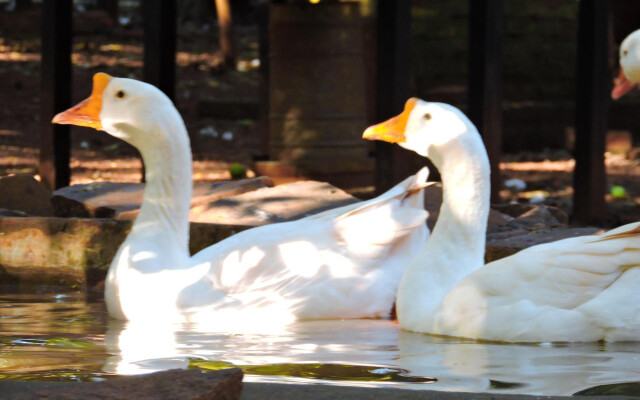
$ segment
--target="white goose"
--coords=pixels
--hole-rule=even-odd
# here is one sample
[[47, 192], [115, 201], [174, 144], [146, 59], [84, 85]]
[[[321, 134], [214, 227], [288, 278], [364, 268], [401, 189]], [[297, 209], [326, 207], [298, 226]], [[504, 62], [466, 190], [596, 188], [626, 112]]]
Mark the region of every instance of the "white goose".
[[619, 51], [620, 74], [616, 80], [611, 96], [615, 100], [619, 99], [629, 91], [640, 84], [640, 30], [636, 30], [626, 37], [621, 44]]
[[401, 115], [367, 130], [363, 137], [393, 142], [431, 159], [441, 173], [444, 192], [440, 215], [429, 240], [416, 258], [412, 261], [402, 277], [397, 298], [397, 311], [400, 324], [406, 330], [442, 335], [510, 342], [588, 341], [640, 340], [640, 228], [640, 223], [629, 224], [598, 236], [577, 237], [532, 247], [506, 258], [484, 265], [485, 237], [489, 207], [489, 168], [488, 157], [477, 129], [459, 110], [450, 105], [410, 99]]
[[158, 89], [146, 83], [99, 73], [94, 76], [94, 86], [90, 98], [54, 117], [53, 123], [82, 125], [102, 130], [133, 145], [141, 152], [146, 168], [146, 187], [140, 212], [128, 236], [111, 263], [106, 281], [105, 300], [110, 315], [118, 319], [134, 321], [209, 322], [216, 326], [246, 324], [256, 327], [285, 324], [295, 319], [340, 318], [375, 318], [388, 316], [393, 304], [398, 283], [409, 258], [419, 250], [428, 233], [421, 192], [428, 173], [425, 169], [376, 199], [332, 210], [297, 221], [275, 224], [247, 230], [205, 249], [191, 257], [188, 252], [189, 228], [188, 216], [192, 186], [191, 154], [188, 135], [181, 117], [169, 99]]

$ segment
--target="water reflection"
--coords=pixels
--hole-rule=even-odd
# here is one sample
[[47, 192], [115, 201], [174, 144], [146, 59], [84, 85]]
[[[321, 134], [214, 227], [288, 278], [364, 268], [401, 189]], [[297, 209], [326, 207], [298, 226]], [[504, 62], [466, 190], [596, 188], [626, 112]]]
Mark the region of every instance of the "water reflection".
[[465, 391], [487, 391], [500, 387], [500, 392], [554, 395], [569, 395], [586, 388], [606, 383], [636, 381], [640, 378], [640, 343], [594, 343], [532, 344], [512, 345], [492, 343], [482, 343], [403, 332], [400, 332], [398, 365], [416, 375], [428, 374], [439, 378], [434, 388], [449, 389], [456, 386]]
[[86, 302], [84, 296], [0, 295], [0, 379], [90, 380], [123, 374], [135, 374], [175, 368], [195, 368], [216, 369], [233, 365], [244, 368], [247, 381], [292, 382], [315, 382], [321, 380], [335, 384], [377, 386], [382, 384], [415, 389], [568, 395], [597, 386], [640, 381], [640, 343], [507, 345], [437, 337], [400, 331], [397, 323], [380, 320], [312, 321], [296, 323], [280, 332], [261, 332], [257, 329], [241, 332], [212, 331], [210, 326], [128, 324], [106, 318], [103, 304]]

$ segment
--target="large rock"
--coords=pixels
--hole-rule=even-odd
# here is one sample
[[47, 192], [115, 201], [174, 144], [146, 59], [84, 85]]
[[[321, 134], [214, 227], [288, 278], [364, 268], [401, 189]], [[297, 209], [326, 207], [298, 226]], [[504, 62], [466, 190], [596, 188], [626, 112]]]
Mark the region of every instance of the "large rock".
[[[52, 200], [55, 210], [55, 215], [59, 217], [69, 217], [86, 218], [91, 217], [102, 218], [133, 219], [138, 213], [142, 202], [145, 184], [141, 183], [96, 182], [96, 183], [75, 185], [55, 190]], [[272, 180], [266, 177], [211, 183], [195, 184], [190, 207], [199, 207], [225, 197], [236, 195], [262, 188], [274, 186]]]
[[172, 370], [143, 375], [128, 376], [115, 378], [100, 382], [82, 383], [57, 387], [27, 389], [24, 385], [23, 391], [10, 393], [10, 398], [0, 393], [0, 399], [27, 400], [45, 399], [50, 400], [89, 400], [93, 399], [108, 400], [132, 399], [139, 400], [175, 399], [188, 400], [239, 400], [242, 390], [243, 371], [237, 368], [203, 373], [198, 369], [184, 370]]
[[18, 174], [0, 178], [0, 208], [15, 211], [20, 211], [32, 216], [53, 216], [53, 208], [51, 204], [51, 192], [47, 189], [31, 175], [25, 174]]
[[[485, 257], [486, 263], [506, 257], [531, 246], [577, 236], [590, 235], [603, 231], [596, 227], [568, 228], [568, 216], [561, 210], [552, 206], [516, 203], [516, 204], [493, 205], [488, 218], [487, 237]], [[429, 212], [428, 226], [432, 229], [437, 220], [442, 199], [442, 190], [440, 186], [433, 185], [425, 189], [425, 207]]]
[[[432, 230], [436, 223], [439, 215], [440, 208], [442, 201], [442, 185], [431, 185], [424, 190], [425, 196], [425, 208], [429, 213], [427, 224], [430, 230]], [[513, 218], [506, 214], [491, 208], [488, 220], [488, 228], [490, 229], [501, 226], [513, 219]]]
[[212, 222], [231, 225], [236, 224], [254, 226], [293, 220], [321, 212], [330, 209], [358, 202], [359, 200], [345, 192], [327, 183], [314, 181], [301, 181], [269, 188], [261, 189], [236, 196], [227, 197], [204, 206], [192, 210], [192, 215], [197, 213], [196, 220], [200, 222]]
[[[0, 284], [39, 285], [58, 285], [70, 288], [82, 289], [85, 285], [91, 287], [105, 278], [110, 262], [131, 228], [132, 220], [96, 219], [74, 219], [33, 217], [31, 218], [0, 218]], [[190, 234], [190, 249], [192, 253], [235, 234], [248, 227], [192, 223]]]
[[572, 228], [568, 227], [568, 216], [561, 210], [555, 207], [543, 205], [523, 204], [513, 204], [499, 205], [493, 206], [512, 218], [503, 225], [488, 227], [485, 257], [485, 261], [489, 262], [506, 257], [531, 246], [572, 237], [601, 233], [603, 229], [592, 227]]
[[[0, 284], [5, 283], [24, 285], [35, 284], [59, 285], [77, 288], [92, 287], [104, 279], [112, 258], [128, 233], [132, 224], [132, 220], [60, 218], [0, 218]], [[208, 189], [208, 194], [195, 197], [193, 212], [199, 220], [205, 220], [210, 223], [191, 223], [190, 250], [194, 253], [247, 228], [267, 223], [295, 219], [330, 208], [357, 202], [355, 198], [328, 184], [316, 182], [301, 182], [268, 189], [266, 188], [208, 203], [213, 198], [223, 192], [227, 194], [234, 190], [245, 190], [247, 186], [233, 182]], [[91, 188], [87, 191], [85, 203], [80, 203], [84, 210], [88, 209], [84, 204], [92, 204], [94, 213], [101, 207], [99, 199], [105, 197], [111, 198], [110, 207], [118, 208], [114, 204], [118, 199], [111, 190], [96, 196]], [[127, 204], [136, 204], [132, 199], [141, 194], [140, 188], [124, 184], [117, 193], [128, 193], [120, 203], [120, 217], [127, 212]], [[264, 181], [248, 180], [244, 183], [257, 184]], [[86, 192], [78, 191], [78, 199]]]

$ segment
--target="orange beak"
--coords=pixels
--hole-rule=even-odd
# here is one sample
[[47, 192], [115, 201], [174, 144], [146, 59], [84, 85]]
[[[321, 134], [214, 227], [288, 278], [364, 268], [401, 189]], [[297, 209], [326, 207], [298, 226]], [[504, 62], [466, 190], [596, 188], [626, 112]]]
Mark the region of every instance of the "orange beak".
[[418, 100], [415, 98], [411, 98], [406, 102], [404, 110], [401, 114], [382, 123], [370, 127], [366, 129], [363, 135], [363, 139], [374, 140], [380, 140], [391, 143], [401, 143], [406, 141], [405, 132], [409, 117]]
[[614, 84], [614, 88], [612, 89], [611, 96], [614, 101], [620, 98], [629, 91], [639, 85], [633, 83], [626, 77], [622, 68], [620, 68], [620, 72], [619, 76], [615, 79]]
[[93, 78], [93, 87], [91, 95], [86, 99], [75, 106], [65, 111], [58, 114], [53, 118], [52, 123], [63, 124], [67, 124], [90, 127], [98, 130], [102, 129], [101, 121], [99, 116], [102, 108], [102, 102], [103, 92], [112, 77], [105, 73], [96, 73]]

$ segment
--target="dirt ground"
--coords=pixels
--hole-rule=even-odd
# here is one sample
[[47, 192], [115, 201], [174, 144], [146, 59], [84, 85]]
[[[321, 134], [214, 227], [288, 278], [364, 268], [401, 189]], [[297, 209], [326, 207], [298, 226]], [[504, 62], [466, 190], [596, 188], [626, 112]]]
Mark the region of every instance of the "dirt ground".
[[[238, 67], [235, 71], [221, 68], [218, 53], [218, 35], [213, 27], [182, 27], [178, 38], [176, 105], [184, 119], [192, 140], [197, 180], [217, 180], [229, 178], [226, 172], [230, 163], [239, 162], [248, 165], [258, 150], [257, 124], [255, 120], [215, 120], [199, 115], [198, 103], [202, 101], [257, 101], [259, 85], [257, 32], [255, 26], [237, 25]], [[40, 66], [39, 11], [35, 9], [21, 12], [0, 12], [0, 173], [35, 172], [34, 158], [38, 155], [40, 122]], [[90, 95], [92, 76], [97, 72], [106, 72], [114, 76], [142, 79], [142, 31], [138, 28], [111, 28], [111, 20], [101, 11], [83, 12], [74, 19], [72, 98], [73, 105]], [[103, 133], [84, 128], [72, 127], [72, 171], [74, 183], [96, 179], [139, 180], [139, 165], [136, 149]]]
[[[257, 30], [253, 25], [240, 25], [235, 27], [238, 46], [238, 69], [232, 70], [219, 68], [217, 33], [215, 28], [186, 26], [179, 29], [176, 104], [190, 133], [194, 155], [194, 179], [199, 182], [229, 179], [228, 169], [231, 163], [239, 162], [250, 167], [255, 156], [259, 154], [258, 126], [256, 120], [215, 120], [199, 115], [198, 104], [204, 100], [257, 102], [259, 87]], [[37, 10], [29, 10], [20, 14], [0, 11], [0, 175], [19, 173], [37, 174], [40, 120], [40, 69], [39, 14]], [[92, 75], [100, 70], [114, 75], [141, 79], [142, 75], [142, 31], [138, 28], [113, 28], [108, 17], [100, 11], [82, 13], [81, 18], [76, 18], [73, 48], [73, 104], [83, 99], [90, 93]], [[566, 152], [547, 152], [536, 154], [505, 155], [500, 171], [504, 179], [522, 179], [528, 187], [519, 194], [505, 189], [500, 192], [503, 201], [530, 201], [530, 197], [545, 198], [545, 204], [555, 205], [571, 213], [573, 161]], [[104, 180], [121, 181], [139, 181], [141, 164], [134, 149], [106, 134], [88, 129], [73, 127], [72, 132], [72, 184]], [[607, 196], [609, 214], [608, 227], [640, 219], [640, 161], [609, 153], [606, 157], [608, 186], [621, 185], [627, 193], [620, 197]], [[366, 190], [358, 194], [368, 195]]]

